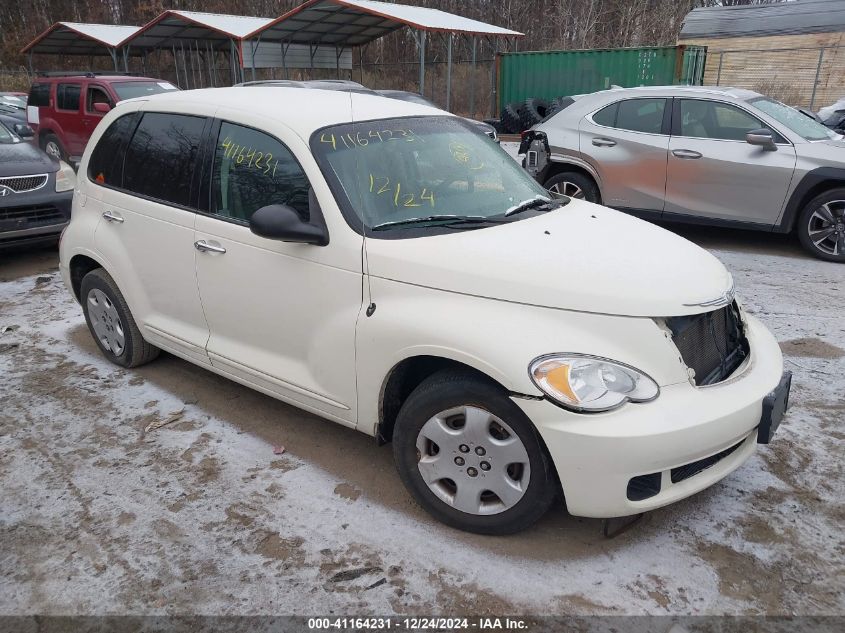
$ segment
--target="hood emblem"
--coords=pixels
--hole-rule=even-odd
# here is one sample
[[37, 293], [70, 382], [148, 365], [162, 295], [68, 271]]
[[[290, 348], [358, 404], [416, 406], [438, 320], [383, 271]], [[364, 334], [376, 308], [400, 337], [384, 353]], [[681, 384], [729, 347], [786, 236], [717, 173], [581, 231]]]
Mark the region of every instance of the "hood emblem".
[[4, 197], [10, 194], [14, 193], [14, 190], [6, 186], [0, 185], [0, 197]]
[[684, 303], [684, 307], [719, 307], [729, 305], [734, 300], [735, 292], [733, 281], [731, 281], [731, 285], [721, 296], [705, 301], [693, 303]]

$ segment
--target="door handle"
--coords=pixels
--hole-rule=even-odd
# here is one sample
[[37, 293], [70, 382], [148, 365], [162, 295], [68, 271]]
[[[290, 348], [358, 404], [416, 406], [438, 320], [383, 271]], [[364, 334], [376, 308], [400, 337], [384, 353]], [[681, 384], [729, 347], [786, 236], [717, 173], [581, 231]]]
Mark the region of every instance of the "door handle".
[[677, 149], [672, 151], [673, 155], [679, 158], [686, 159], [698, 159], [702, 157], [701, 153], [696, 151], [685, 149]]
[[604, 138], [593, 138], [591, 143], [595, 146], [600, 147], [611, 147], [616, 145], [616, 142], [610, 139]]
[[102, 214], [103, 218], [109, 222], [123, 223], [124, 219], [118, 215], [115, 215], [112, 211], [107, 211]]
[[199, 240], [194, 243], [195, 248], [201, 252], [226, 253], [226, 249], [222, 246], [210, 244], [204, 240]]

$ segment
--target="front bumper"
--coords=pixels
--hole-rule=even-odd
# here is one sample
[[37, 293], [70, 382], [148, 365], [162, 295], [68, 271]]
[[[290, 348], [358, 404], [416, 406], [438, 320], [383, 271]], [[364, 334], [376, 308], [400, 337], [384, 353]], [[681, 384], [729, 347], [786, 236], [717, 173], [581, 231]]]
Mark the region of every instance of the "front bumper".
[[[780, 382], [783, 372], [782, 354], [776, 340], [758, 320], [746, 315], [748, 340], [751, 350], [751, 357], [730, 379], [715, 385], [697, 388], [687, 382], [662, 387], [660, 396], [653, 402], [627, 405], [607, 413], [587, 415], [566, 411], [546, 400], [513, 399], [534, 423], [548, 448], [559, 475], [569, 512], [573, 515], [604, 518], [631, 515], [663, 506], [691, 495], [715, 483], [737, 468], [753, 454], [757, 440], [757, 427], [760, 423], [764, 399]], [[640, 501], [629, 498], [629, 482], [646, 475], [657, 476], [659, 492]], [[672, 471], [725, 451], [725, 455], [694, 474], [673, 483]]]
[[70, 221], [73, 190], [57, 193], [51, 189], [54, 185], [52, 177], [43, 190], [20, 194], [9, 194], [0, 199], [0, 250], [6, 247], [16, 246], [56, 239]]

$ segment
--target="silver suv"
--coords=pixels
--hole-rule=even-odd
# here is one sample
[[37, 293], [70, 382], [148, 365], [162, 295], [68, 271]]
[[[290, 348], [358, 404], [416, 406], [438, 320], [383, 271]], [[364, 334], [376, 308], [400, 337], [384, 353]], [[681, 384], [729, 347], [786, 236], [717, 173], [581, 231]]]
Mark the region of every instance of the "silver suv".
[[526, 154], [522, 164], [546, 189], [610, 206], [649, 219], [655, 219], [719, 225], [783, 233], [796, 231], [804, 247], [820, 259], [845, 263], [845, 143], [843, 137], [788, 106], [749, 90], [681, 86], [614, 89], [585, 95], [525, 133], [519, 154]]

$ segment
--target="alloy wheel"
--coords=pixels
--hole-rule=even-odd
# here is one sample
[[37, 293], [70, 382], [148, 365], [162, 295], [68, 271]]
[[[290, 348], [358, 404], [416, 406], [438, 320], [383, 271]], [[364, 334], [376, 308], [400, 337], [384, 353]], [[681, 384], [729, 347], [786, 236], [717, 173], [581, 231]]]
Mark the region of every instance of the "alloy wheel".
[[61, 151], [57, 143], [53, 141], [48, 141], [45, 146], [45, 152], [49, 155], [57, 159], [61, 159]]
[[549, 191], [555, 193], [565, 195], [571, 198], [580, 199], [585, 199], [584, 191], [576, 184], [568, 181], [562, 181], [549, 187]]
[[528, 487], [531, 474], [528, 452], [520, 438], [507, 423], [485, 410], [472, 406], [462, 406], [443, 411], [430, 418], [419, 431], [416, 443], [419, 471], [428, 488], [442, 501], [460, 511], [475, 515], [499, 514], [513, 507], [522, 499]]
[[845, 255], [845, 200], [833, 200], [823, 204], [812, 213], [808, 222], [808, 236], [817, 249], [827, 254], [836, 256]]

